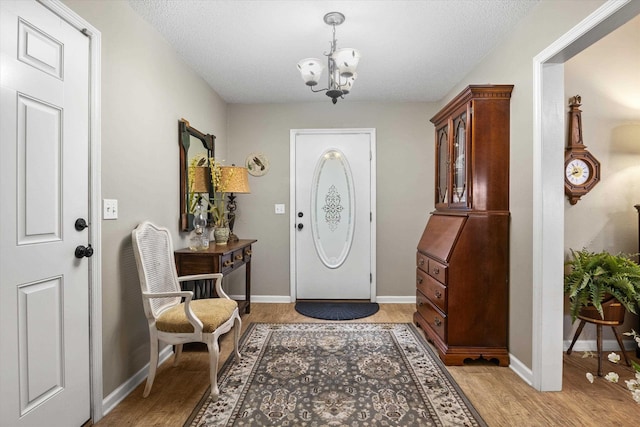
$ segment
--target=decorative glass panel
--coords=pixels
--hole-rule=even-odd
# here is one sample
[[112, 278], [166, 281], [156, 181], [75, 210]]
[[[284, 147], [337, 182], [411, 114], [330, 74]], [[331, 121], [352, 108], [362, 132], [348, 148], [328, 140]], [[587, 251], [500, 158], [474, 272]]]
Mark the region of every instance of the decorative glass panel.
[[453, 186], [452, 190], [453, 200], [454, 203], [466, 203], [466, 113], [464, 113], [454, 120], [455, 137], [454, 139], [453, 156], [454, 160], [453, 169]]
[[438, 130], [438, 145], [437, 149], [438, 157], [438, 168], [437, 191], [437, 203], [447, 203], [447, 190], [448, 168], [448, 126], [445, 126]]
[[349, 253], [353, 239], [355, 220], [355, 212], [353, 180], [349, 164], [344, 154], [340, 150], [330, 149], [322, 154], [317, 163], [313, 177], [311, 195], [311, 221], [314, 244], [317, 253], [323, 264], [329, 268], [338, 268], [343, 264]]

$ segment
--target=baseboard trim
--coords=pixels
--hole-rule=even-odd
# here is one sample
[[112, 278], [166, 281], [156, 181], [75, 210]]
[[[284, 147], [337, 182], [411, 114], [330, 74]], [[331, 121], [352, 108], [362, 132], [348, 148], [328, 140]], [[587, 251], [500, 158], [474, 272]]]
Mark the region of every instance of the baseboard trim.
[[[577, 340], [572, 350], [579, 352], [586, 351], [597, 352], [597, 340]], [[620, 351], [620, 347], [615, 339], [608, 340], [603, 340], [602, 344], [603, 346], [603, 351], [609, 351], [618, 352]], [[635, 349], [636, 345], [635, 341], [627, 340], [623, 340], [623, 344], [626, 351], [630, 351]], [[571, 340], [563, 340], [563, 351], [566, 352], [571, 344]]]
[[[286, 295], [275, 296], [265, 295], [251, 295], [251, 301], [257, 303], [288, 303], [293, 302], [290, 296]], [[416, 304], [416, 296], [377, 296], [375, 301], [379, 303], [397, 303]], [[231, 298], [235, 300], [245, 300], [245, 295], [230, 295]]]
[[[103, 399], [102, 406], [102, 410], [103, 416], [107, 415], [114, 408], [123, 400], [140, 384], [147, 378], [149, 369], [149, 362], [144, 367], [117, 388], [105, 398]], [[159, 366], [167, 360], [167, 359], [173, 355], [173, 346], [167, 346], [159, 352], [159, 359], [158, 364]]]
[[533, 385], [533, 374], [532, 370], [523, 363], [516, 357], [510, 353], [510, 363], [509, 368], [513, 371], [526, 383], [531, 386]]
[[415, 295], [411, 296], [377, 296], [375, 300], [379, 303], [410, 304], [416, 304], [416, 299]]
[[[288, 303], [292, 302], [291, 297], [287, 295], [282, 295], [278, 296], [276, 295], [272, 296], [270, 295], [251, 295], [251, 302], [260, 303]], [[234, 295], [230, 297], [237, 300], [243, 300], [245, 299], [244, 295], [240, 296], [241, 295]]]

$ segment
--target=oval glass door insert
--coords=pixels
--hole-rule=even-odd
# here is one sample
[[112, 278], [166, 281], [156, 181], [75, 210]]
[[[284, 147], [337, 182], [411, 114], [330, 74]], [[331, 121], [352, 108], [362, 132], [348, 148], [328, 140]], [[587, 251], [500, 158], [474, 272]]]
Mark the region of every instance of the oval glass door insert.
[[326, 267], [334, 269], [340, 267], [345, 261], [349, 253], [354, 235], [355, 215], [355, 197], [351, 170], [344, 154], [336, 149], [329, 149], [321, 155], [316, 165], [312, 183], [311, 196], [311, 222], [314, 245], [319, 258]]

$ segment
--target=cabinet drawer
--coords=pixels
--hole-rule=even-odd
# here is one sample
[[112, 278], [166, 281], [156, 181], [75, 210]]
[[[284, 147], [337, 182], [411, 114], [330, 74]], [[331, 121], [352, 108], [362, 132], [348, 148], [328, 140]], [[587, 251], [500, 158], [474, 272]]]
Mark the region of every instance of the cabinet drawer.
[[416, 269], [416, 283], [417, 289], [433, 303], [445, 313], [447, 312], [446, 297], [447, 299], [447, 288], [419, 269]]
[[241, 250], [234, 251], [232, 257], [233, 263], [234, 261], [233, 268], [237, 268], [245, 263], [244, 250], [240, 249]]
[[416, 266], [420, 269], [426, 272], [428, 269], [428, 258], [423, 254], [419, 252], [417, 252], [416, 261]]
[[251, 258], [252, 252], [251, 246], [247, 246], [249, 247], [244, 248], [243, 251], [244, 260], [245, 262], [249, 262]]
[[234, 267], [233, 253], [228, 253], [221, 256], [221, 265], [220, 267], [223, 274], [230, 272]]
[[448, 267], [447, 266], [436, 261], [432, 259], [428, 259], [428, 274], [436, 279], [442, 283], [446, 285], [447, 283], [447, 271]]
[[210, 273], [214, 268], [213, 260], [207, 257], [201, 256], [185, 256], [181, 254], [175, 257], [178, 276], [197, 274], [203, 274]]
[[445, 343], [447, 340], [447, 317], [431, 304], [428, 298], [423, 295], [420, 291], [416, 291], [416, 300], [417, 310], [433, 331], [437, 333]]

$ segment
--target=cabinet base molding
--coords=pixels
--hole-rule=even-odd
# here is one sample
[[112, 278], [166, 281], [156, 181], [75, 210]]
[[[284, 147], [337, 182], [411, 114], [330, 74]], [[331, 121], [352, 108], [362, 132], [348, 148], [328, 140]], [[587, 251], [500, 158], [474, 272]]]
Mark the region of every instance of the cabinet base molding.
[[498, 366], [507, 367], [510, 363], [508, 349], [500, 347], [484, 347], [462, 346], [448, 346], [440, 337], [429, 325], [418, 312], [414, 312], [414, 323], [421, 328], [424, 332], [428, 341], [429, 341], [436, 347], [439, 356], [443, 363], [448, 366], [460, 366], [464, 365], [465, 361], [482, 359], [494, 362], [498, 361]]

